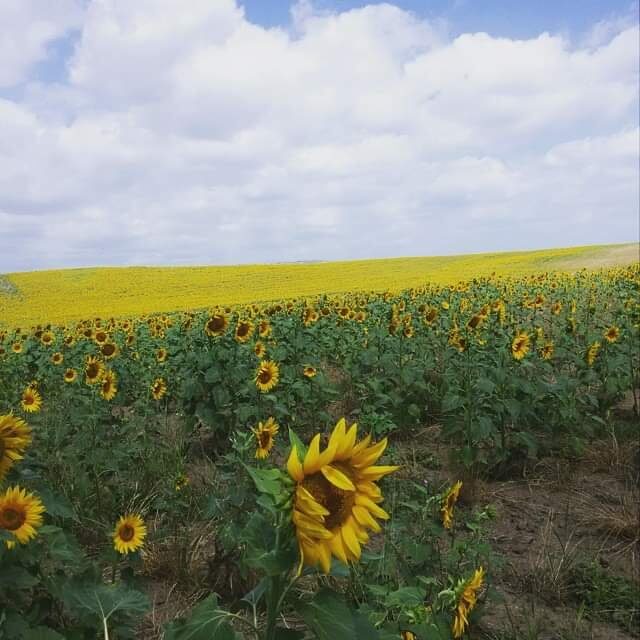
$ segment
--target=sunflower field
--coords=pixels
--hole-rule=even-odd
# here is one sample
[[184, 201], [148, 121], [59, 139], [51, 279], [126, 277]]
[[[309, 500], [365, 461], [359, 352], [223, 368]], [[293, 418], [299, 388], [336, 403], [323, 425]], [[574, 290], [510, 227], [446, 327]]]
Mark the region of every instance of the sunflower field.
[[[635, 266], [572, 273], [542, 272], [520, 277], [486, 276], [452, 285], [432, 283], [398, 292], [358, 292], [224, 306], [195, 311], [86, 319], [0, 330], [0, 639], [164, 638], [168, 640], [441, 639], [472, 637], [492, 592], [492, 576], [499, 566], [486, 535], [495, 510], [474, 500], [470, 490], [479, 478], [516, 478], [530, 463], [556, 451], [576, 454], [610, 427], [612, 411], [629, 394], [635, 417], [640, 407], [640, 267]], [[427, 425], [437, 425], [455, 475], [433, 483], [415, 474], [406, 453]]]

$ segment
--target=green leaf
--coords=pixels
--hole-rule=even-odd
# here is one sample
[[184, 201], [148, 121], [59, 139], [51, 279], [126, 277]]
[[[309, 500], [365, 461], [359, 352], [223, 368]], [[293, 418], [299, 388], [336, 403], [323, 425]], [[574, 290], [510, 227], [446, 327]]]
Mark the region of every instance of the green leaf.
[[307, 453], [307, 449], [295, 432], [289, 427], [289, 437], [290, 443], [292, 447], [295, 445], [298, 457], [301, 463], [302, 463]]
[[164, 636], [165, 640], [234, 640], [238, 637], [227, 621], [230, 614], [219, 608], [217, 595], [212, 594], [196, 606], [188, 619], [181, 619], [172, 622], [166, 626]]
[[377, 631], [365, 616], [349, 608], [344, 601], [344, 597], [328, 589], [322, 589], [316, 595], [313, 600], [300, 606], [298, 610], [303, 619], [319, 640], [378, 640], [379, 636]]
[[246, 468], [253, 480], [257, 488], [261, 493], [265, 493], [276, 497], [281, 494], [283, 487], [281, 480], [282, 479], [282, 475], [279, 469], [260, 469], [247, 466]]
[[3, 567], [0, 573], [0, 588], [26, 589], [32, 587], [38, 583], [39, 579], [20, 566], [10, 566], [8, 567]]

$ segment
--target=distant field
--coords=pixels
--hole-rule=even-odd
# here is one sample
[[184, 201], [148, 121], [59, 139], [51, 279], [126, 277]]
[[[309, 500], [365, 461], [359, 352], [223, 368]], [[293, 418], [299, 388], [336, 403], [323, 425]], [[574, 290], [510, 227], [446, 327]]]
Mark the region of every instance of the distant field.
[[221, 304], [240, 304], [256, 301], [363, 290], [398, 290], [431, 282], [443, 284], [490, 274], [517, 275], [553, 270], [573, 271], [584, 267], [592, 269], [638, 262], [638, 246], [634, 244], [579, 247], [525, 252], [510, 252], [438, 257], [423, 257], [289, 264], [188, 267], [135, 267], [68, 269], [7, 274], [0, 277], [0, 325], [25, 326], [46, 322], [59, 323], [95, 316], [106, 317], [201, 308]]

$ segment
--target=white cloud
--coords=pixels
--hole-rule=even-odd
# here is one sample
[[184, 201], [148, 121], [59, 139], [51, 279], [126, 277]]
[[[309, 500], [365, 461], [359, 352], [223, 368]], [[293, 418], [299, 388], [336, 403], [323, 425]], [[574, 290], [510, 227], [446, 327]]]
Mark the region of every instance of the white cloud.
[[[81, 36], [69, 64], [68, 82], [27, 84], [21, 101], [0, 100], [0, 271], [65, 265], [147, 263], [222, 263], [441, 253], [631, 240], [637, 236], [638, 186], [638, 28], [624, 23], [580, 47], [550, 33], [519, 41], [476, 33], [450, 40], [442, 29], [387, 3], [341, 13], [317, 13], [309, 2], [297, 4], [291, 29], [266, 29], [250, 23], [233, 0], [191, 0], [188, 13], [178, 0], [93, 0], [86, 9]], [[19, 237], [22, 251], [9, 251]]]
[[64, 36], [71, 30], [80, 26], [82, 17], [82, 8], [80, 0], [56, 0], [52, 2], [40, 0], [0, 0], [0, 88], [14, 86], [24, 81], [33, 65], [46, 57], [48, 45], [53, 41]]

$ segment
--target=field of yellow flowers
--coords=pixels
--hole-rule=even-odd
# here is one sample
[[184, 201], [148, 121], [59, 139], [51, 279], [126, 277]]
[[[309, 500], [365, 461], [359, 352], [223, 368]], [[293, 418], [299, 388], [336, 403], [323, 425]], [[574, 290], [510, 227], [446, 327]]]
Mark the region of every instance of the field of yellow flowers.
[[[25, 317], [6, 315], [0, 343], [0, 638], [121, 638], [302, 640], [307, 638], [424, 640], [480, 637], [481, 619], [500, 565], [488, 543], [487, 526], [497, 516], [492, 506], [462, 500], [477, 480], [520, 476], [531, 462], [556, 454], [577, 455], [590, 441], [615, 430], [612, 416], [621, 399], [630, 396], [635, 417], [639, 411], [640, 269], [638, 265], [571, 273], [543, 271], [508, 276], [508, 264], [528, 272], [515, 254], [504, 254], [503, 270], [468, 257], [474, 277], [453, 281], [463, 262], [425, 283], [425, 262], [356, 263], [278, 267], [188, 270], [191, 284], [217, 277], [214, 302], [208, 291], [170, 289], [176, 271], [140, 270], [121, 281], [102, 270], [67, 272], [67, 297], [54, 305], [37, 273], [11, 276], [18, 297], [42, 294], [42, 304]], [[428, 480], [418, 462], [406, 459], [404, 443], [415, 442], [425, 425], [437, 425], [456, 476]], [[614, 623], [631, 635], [639, 619], [632, 605]], [[71, 302], [79, 286], [92, 310], [81, 318]], [[251, 271], [253, 289], [233, 297], [235, 282]], [[158, 601], [169, 605], [187, 591], [189, 599], [159, 618]], [[110, 308], [100, 298], [100, 283], [111, 277]], [[295, 269], [306, 269], [305, 282], [287, 280]], [[615, 598], [636, 598], [636, 584]], [[442, 470], [443, 459], [421, 461]], [[157, 584], [174, 585], [159, 597]], [[139, 299], [131, 292], [134, 274]], [[569, 258], [561, 251], [546, 258]]]
[[474, 277], [486, 277], [494, 273], [506, 276], [520, 276], [548, 270], [573, 271], [582, 267], [593, 268], [629, 264], [639, 259], [636, 245], [603, 245], [538, 251], [493, 253], [442, 257], [427, 257], [296, 264], [244, 265], [221, 267], [147, 267], [70, 269], [9, 274], [0, 278], [0, 326], [26, 326], [47, 322], [64, 323], [94, 316], [117, 317], [154, 313], [200, 309], [213, 305], [230, 305], [358, 291], [398, 291], [426, 283], [451, 284]]

